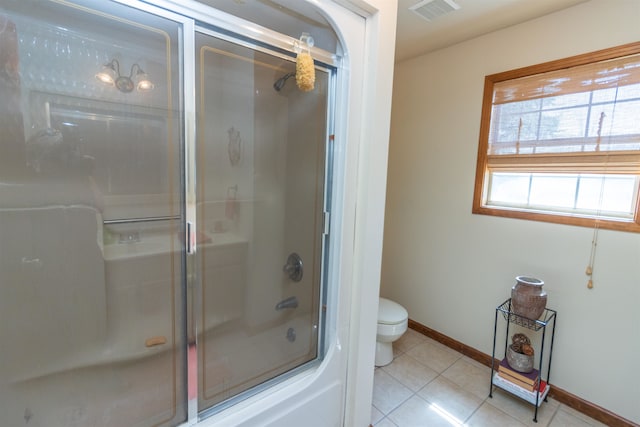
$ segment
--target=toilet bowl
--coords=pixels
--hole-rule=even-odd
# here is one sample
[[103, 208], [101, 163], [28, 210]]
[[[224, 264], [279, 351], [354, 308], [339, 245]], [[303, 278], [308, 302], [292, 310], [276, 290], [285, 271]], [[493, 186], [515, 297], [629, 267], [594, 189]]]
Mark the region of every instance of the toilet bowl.
[[377, 331], [376, 342], [375, 366], [383, 366], [389, 364], [393, 359], [393, 352], [392, 343], [398, 339], [406, 332], [408, 325], [408, 313], [406, 309], [396, 302], [380, 297], [379, 301]]

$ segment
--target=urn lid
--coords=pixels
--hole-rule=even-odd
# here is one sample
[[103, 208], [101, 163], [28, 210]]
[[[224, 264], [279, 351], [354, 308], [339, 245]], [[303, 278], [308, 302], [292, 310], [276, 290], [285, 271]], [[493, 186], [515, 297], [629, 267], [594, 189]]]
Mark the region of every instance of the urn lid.
[[516, 279], [517, 282], [532, 286], [541, 286], [545, 285], [543, 280], [532, 277], [526, 276], [517, 276]]

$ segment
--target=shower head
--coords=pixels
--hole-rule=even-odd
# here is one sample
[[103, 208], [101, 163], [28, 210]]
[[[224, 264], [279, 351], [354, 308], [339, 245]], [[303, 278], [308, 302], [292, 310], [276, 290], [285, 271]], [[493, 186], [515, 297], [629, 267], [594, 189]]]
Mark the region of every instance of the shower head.
[[295, 76], [295, 72], [290, 72], [281, 77], [277, 80], [275, 82], [273, 85], [274, 90], [278, 92], [283, 88], [287, 80], [292, 77]]

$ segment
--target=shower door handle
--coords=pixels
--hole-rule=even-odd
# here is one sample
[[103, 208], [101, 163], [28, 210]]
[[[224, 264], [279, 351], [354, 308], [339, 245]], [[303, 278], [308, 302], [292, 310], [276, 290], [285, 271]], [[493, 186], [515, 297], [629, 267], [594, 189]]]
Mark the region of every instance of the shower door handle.
[[298, 282], [302, 280], [303, 274], [303, 263], [302, 259], [298, 254], [294, 252], [289, 255], [286, 263], [283, 267], [283, 271], [288, 274], [289, 278], [293, 281]]
[[187, 254], [194, 254], [195, 252], [195, 232], [193, 223], [191, 221], [187, 221], [186, 224], [186, 244], [187, 242], [186, 248]]

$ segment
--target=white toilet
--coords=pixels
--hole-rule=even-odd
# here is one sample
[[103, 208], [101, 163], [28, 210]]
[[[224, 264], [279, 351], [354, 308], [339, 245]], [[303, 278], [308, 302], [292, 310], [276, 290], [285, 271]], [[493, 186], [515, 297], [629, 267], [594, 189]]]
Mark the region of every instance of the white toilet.
[[383, 366], [389, 364], [393, 359], [393, 354], [392, 343], [398, 339], [406, 332], [408, 325], [408, 313], [406, 309], [396, 302], [381, 297], [379, 300], [375, 362], [375, 366]]

